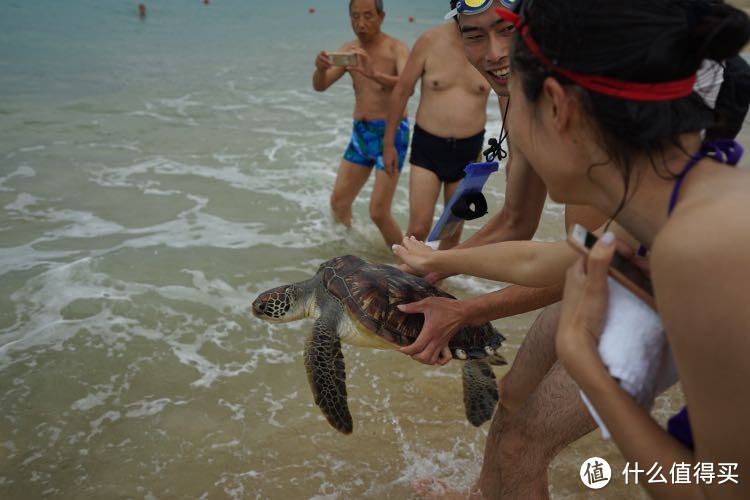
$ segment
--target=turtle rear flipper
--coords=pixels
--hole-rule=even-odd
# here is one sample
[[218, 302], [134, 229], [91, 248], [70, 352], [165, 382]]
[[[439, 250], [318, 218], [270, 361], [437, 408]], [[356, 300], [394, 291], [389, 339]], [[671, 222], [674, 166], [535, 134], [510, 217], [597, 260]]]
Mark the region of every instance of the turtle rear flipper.
[[491, 418], [499, 399], [497, 384], [494, 374], [491, 367], [488, 363], [483, 361], [472, 360], [464, 363], [463, 372], [464, 403], [467, 418], [471, 424], [478, 427]]
[[346, 374], [340, 341], [336, 333], [336, 317], [333, 311], [324, 309], [314, 325], [312, 334], [306, 343], [305, 358], [305, 364], [311, 389], [313, 393], [315, 402], [322, 411], [329, 423], [336, 429], [345, 434], [350, 434], [353, 429], [352, 418], [347, 405]]

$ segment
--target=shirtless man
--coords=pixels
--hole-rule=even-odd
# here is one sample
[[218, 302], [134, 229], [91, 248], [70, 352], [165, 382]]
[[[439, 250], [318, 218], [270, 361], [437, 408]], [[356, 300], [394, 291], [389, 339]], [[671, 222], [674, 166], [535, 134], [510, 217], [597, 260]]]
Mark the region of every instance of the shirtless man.
[[399, 151], [399, 164], [397, 172], [386, 172], [383, 165], [382, 144], [386, 115], [391, 92], [404, 68], [409, 52], [407, 44], [381, 32], [381, 26], [385, 16], [382, 0], [350, 0], [349, 9], [352, 28], [357, 38], [341, 46], [338, 50], [356, 53], [358, 64], [350, 66], [333, 66], [329, 56], [324, 50], [316, 56], [313, 78], [313, 89], [323, 92], [348, 72], [351, 76], [355, 95], [354, 123], [351, 141], [340, 165], [330, 202], [335, 219], [351, 228], [353, 201], [369, 177], [373, 166], [376, 170], [376, 178], [370, 202], [370, 217], [378, 227], [388, 245], [401, 241], [402, 235], [401, 229], [391, 214], [391, 205], [409, 139], [409, 125], [405, 113], [399, 124], [396, 145]]
[[[454, 492], [433, 479], [415, 483], [418, 493], [428, 497], [483, 498], [546, 498], [548, 494], [547, 471], [549, 463], [562, 449], [596, 427], [579, 395], [577, 386], [557, 361], [554, 342], [559, 316], [559, 303], [546, 308], [531, 327], [508, 373], [499, 383], [500, 401], [489, 430], [480, 476], [470, 492]], [[424, 314], [425, 323], [418, 339], [401, 351], [426, 364], [446, 364], [451, 358], [446, 345], [460, 327], [519, 314], [553, 304], [562, 298], [561, 285], [545, 288], [530, 288], [514, 285], [485, 295], [464, 300], [433, 298], [399, 307], [403, 312]], [[461, 34], [466, 57], [499, 96], [503, 111], [508, 107], [509, 54], [514, 26], [496, 16], [495, 9], [502, 6], [499, 0], [472, 1], [459, 4], [456, 20]], [[513, 166], [508, 172], [504, 205], [480, 230], [459, 246], [476, 246], [503, 241], [531, 239], [536, 231], [546, 198], [546, 187], [523, 156], [511, 154]], [[606, 221], [605, 217], [589, 207], [567, 206], [565, 224], [580, 223], [592, 231]], [[451, 8], [456, 9], [457, 1], [451, 0]]]
[[[421, 94], [411, 146], [409, 189], [409, 224], [407, 233], [422, 241], [427, 237], [433, 220], [435, 205], [442, 186], [446, 205], [457, 188], [466, 165], [477, 160], [484, 144], [484, 131], [489, 84], [465, 57], [460, 33], [453, 22], [431, 29], [420, 36], [413, 47], [405, 68], [392, 92], [384, 143], [384, 162], [387, 170], [395, 171], [398, 159], [397, 150], [394, 144], [399, 120], [403, 114], [408, 99], [413, 93], [417, 80], [421, 79]], [[451, 248], [460, 242], [461, 228], [453, 236], [440, 242], [440, 249]]]

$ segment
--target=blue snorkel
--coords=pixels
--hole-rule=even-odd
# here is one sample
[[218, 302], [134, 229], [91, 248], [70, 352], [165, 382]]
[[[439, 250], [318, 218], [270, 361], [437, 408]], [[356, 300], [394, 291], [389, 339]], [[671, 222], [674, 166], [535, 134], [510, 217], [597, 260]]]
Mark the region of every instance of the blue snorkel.
[[[504, 160], [507, 156], [507, 152], [502, 148], [502, 144], [507, 138], [504, 124], [506, 120], [508, 108], [506, 108], [503, 118], [503, 125], [499, 139], [490, 139], [488, 149], [483, 152], [486, 161], [482, 163], [471, 163], [464, 168], [465, 175], [429, 235], [426, 241], [434, 241], [448, 238], [452, 236], [463, 221], [473, 220], [481, 217], [488, 213], [488, 204], [482, 191], [485, 184], [491, 174], [499, 170], [499, 164], [495, 159]], [[494, 0], [458, 0], [455, 8], [444, 17], [450, 19], [460, 14], [465, 15], [472, 15], [481, 13], [489, 9], [492, 5]], [[501, 5], [506, 8], [515, 3], [521, 3], [514, 0], [500, 0]]]

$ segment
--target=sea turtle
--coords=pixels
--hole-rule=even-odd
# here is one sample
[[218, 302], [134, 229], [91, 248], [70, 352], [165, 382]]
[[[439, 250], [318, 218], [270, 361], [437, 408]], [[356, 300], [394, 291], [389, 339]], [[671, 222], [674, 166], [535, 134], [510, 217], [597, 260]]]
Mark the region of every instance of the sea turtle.
[[[271, 289], [260, 294], [252, 305], [254, 316], [275, 323], [294, 321], [308, 317], [315, 318], [313, 330], [306, 343], [305, 364], [315, 401], [333, 427], [345, 434], [352, 433], [353, 425], [347, 403], [346, 376], [340, 342], [358, 346], [385, 349], [395, 349], [415, 342], [424, 321], [423, 315], [402, 313], [396, 306], [413, 302], [432, 296], [454, 298], [420, 278], [391, 266], [368, 263], [357, 257], [349, 255], [331, 259], [321, 264], [315, 276], [308, 280]], [[505, 339], [488, 322], [480, 326], [468, 326], [460, 329], [450, 342], [449, 347], [454, 357], [466, 361], [463, 368], [464, 401], [467, 419], [476, 427], [490, 419], [498, 399], [497, 387], [491, 365], [502, 365], [507, 363], [497, 351]]]

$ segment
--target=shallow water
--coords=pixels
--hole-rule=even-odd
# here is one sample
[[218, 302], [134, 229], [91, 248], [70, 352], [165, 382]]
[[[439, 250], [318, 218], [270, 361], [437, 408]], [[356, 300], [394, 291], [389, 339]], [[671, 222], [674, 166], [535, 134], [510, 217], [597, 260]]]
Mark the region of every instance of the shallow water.
[[[345, 9], [325, 3], [310, 16], [307, 2], [180, 2], [175, 0], [149, 4], [146, 21], [138, 20], [132, 2], [4, 2], [0, 26], [0, 397], [3, 416], [0, 428], [0, 498], [406, 498], [413, 478], [436, 475], [458, 486], [469, 485], [478, 472], [487, 428], [474, 429], [463, 418], [458, 363], [442, 368], [424, 367], [397, 353], [344, 347], [355, 433], [345, 438], [330, 428], [312, 402], [301, 355], [310, 322], [273, 326], [252, 319], [247, 306], [260, 290], [307, 277], [325, 259], [348, 252], [381, 262], [393, 261], [366, 213], [369, 185], [355, 205], [355, 228], [349, 233], [331, 223], [327, 200], [350, 128], [351, 90], [343, 81], [323, 95], [311, 91], [309, 80], [315, 53], [350, 38]], [[622, 470], [615, 447], [592, 434], [560, 455], [551, 468], [551, 487], [554, 498], [584, 496], [577, 470], [584, 459], [597, 454]], [[441, 22], [442, 6], [423, 0], [389, 6], [386, 29], [411, 43], [422, 30]], [[535, 314], [528, 314], [494, 323], [509, 338], [505, 354], [511, 360]], [[562, 236], [562, 208], [549, 203], [538, 236], [553, 240]], [[454, 278], [446, 287], [462, 297], [492, 290], [494, 284], [470, 278]], [[403, 226], [407, 216], [407, 177], [402, 175], [393, 209]], [[642, 493], [619, 478], [607, 487], [608, 497], [631, 498]], [[495, 175], [490, 186], [491, 211], [502, 205], [503, 175]], [[682, 399], [675, 390], [658, 405], [661, 418]], [[491, 102], [489, 131], [499, 133], [499, 112]], [[406, 21], [418, 11], [417, 23]]]

